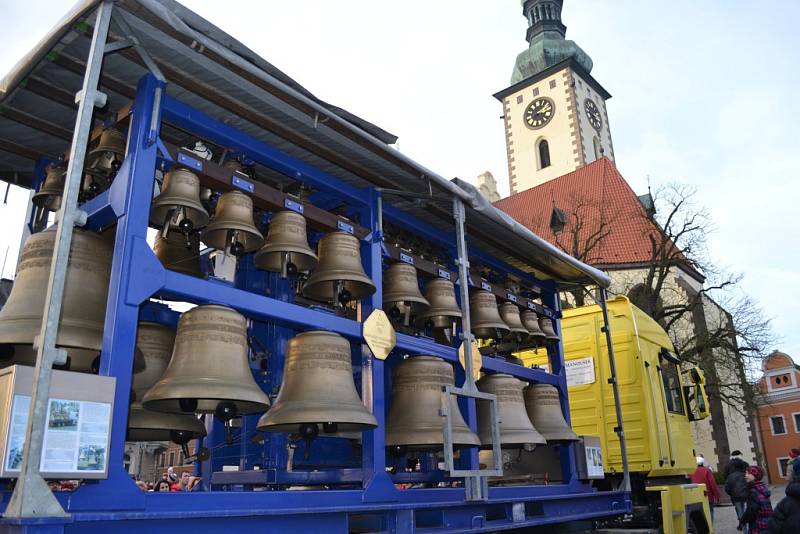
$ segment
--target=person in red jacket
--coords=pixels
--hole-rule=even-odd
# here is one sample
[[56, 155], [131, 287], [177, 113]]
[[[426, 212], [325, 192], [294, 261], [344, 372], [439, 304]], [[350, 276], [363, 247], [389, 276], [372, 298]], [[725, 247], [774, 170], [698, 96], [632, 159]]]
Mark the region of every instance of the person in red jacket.
[[705, 467], [703, 455], [696, 457], [697, 465], [696, 471], [692, 474], [691, 479], [693, 483], [700, 484], [700, 483], [705, 484], [708, 498], [712, 524], [714, 519], [714, 508], [719, 502], [720, 492], [712, 472], [709, 468]]

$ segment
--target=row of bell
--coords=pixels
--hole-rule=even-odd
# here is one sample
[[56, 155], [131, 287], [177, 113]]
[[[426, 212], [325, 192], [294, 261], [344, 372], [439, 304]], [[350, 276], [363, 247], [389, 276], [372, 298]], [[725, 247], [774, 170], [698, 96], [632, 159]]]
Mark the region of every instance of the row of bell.
[[498, 307], [495, 295], [487, 291], [477, 290], [470, 296], [470, 312], [472, 333], [479, 339], [485, 339], [504, 340], [520, 342], [531, 340], [539, 344], [549, 341], [559, 341], [560, 337], [554, 331], [552, 320], [545, 316], [539, 316], [536, 312], [529, 310], [520, 311], [519, 307], [511, 302], [505, 302]]
[[[125, 134], [114, 128], [109, 128], [103, 131], [96, 147], [88, 152], [84, 169], [86, 173], [82, 185], [82, 196], [90, 197], [107, 188], [116, 175], [125, 155], [126, 139]], [[54, 212], [60, 209], [65, 184], [66, 168], [52, 165], [47, 168], [45, 179], [38, 192], [33, 195], [32, 200], [33, 204], [40, 208]]]

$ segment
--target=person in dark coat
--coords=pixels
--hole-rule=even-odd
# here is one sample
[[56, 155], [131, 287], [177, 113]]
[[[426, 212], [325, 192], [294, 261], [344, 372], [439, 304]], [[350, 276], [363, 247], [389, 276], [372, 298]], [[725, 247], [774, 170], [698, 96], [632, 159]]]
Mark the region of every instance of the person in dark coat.
[[724, 488], [726, 492], [730, 497], [736, 512], [737, 518], [740, 519], [745, 508], [749, 495], [749, 490], [747, 482], [745, 479], [745, 472], [749, 465], [740, 458], [741, 452], [737, 450], [731, 453], [730, 460], [725, 469], [725, 484]]
[[751, 466], [745, 474], [749, 489], [749, 494], [747, 504], [743, 513], [740, 518], [738, 528], [748, 534], [766, 534], [768, 527], [768, 521], [773, 512], [770, 499], [771, 493], [766, 484], [762, 481], [764, 473], [763, 469], [757, 466]]
[[786, 496], [778, 504], [768, 522], [767, 534], [793, 534], [800, 533], [800, 477], [796, 477], [786, 486]]

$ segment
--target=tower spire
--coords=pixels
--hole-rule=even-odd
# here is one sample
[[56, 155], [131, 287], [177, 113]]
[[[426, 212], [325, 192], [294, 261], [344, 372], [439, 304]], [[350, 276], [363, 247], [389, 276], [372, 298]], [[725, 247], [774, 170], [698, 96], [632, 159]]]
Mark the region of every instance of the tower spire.
[[566, 28], [561, 21], [562, 0], [523, 0], [523, 14], [527, 18], [529, 26], [526, 35], [526, 39], [530, 44], [535, 36], [548, 32], [554, 32], [564, 39], [566, 32]]

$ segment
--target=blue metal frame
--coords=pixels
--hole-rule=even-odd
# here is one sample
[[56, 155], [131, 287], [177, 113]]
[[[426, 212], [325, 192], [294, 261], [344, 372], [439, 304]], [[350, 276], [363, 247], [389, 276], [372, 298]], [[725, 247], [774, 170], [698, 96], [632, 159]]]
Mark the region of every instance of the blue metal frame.
[[[117, 378], [107, 481], [88, 482], [72, 494], [57, 494], [65, 509], [73, 515], [66, 523], [18, 522], [19, 529], [55, 531], [120, 531], [159, 528], [152, 520], [167, 519], [172, 530], [177, 520], [199, 532], [240, 529], [252, 526], [263, 532], [304, 531], [323, 528], [343, 533], [349, 525], [360, 525], [380, 531], [411, 532], [424, 527], [439, 531], [472, 529], [479, 531], [547, 524], [616, 515], [630, 511], [630, 495], [623, 492], [599, 492], [578, 480], [571, 446], [562, 447], [563, 484], [491, 487], [487, 502], [466, 502], [463, 487], [398, 490], [394, 483], [409, 481], [436, 483], [444, 478], [441, 471], [389, 475], [384, 435], [392, 368], [407, 354], [431, 354], [456, 363], [457, 350], [427, 338], [398, 334], [396, 351], [385, 361], [374, 359], [362, 337], [362, 323], [320, 310], [294, 304], [290, 285], [273, 274], [257, 270], [249, 257], [240, 262], [235, 285], [212, 279], [199, 279], [164, 269], [146, 242], [155, 167], [169, 159], [151, 125], [164, 121], [234, 151], [345, 202], [369, 233], [361, 242], [366, 273], [375, 281], [378, 291], [361, 303], [362, 318], [382, 306], [381, 292], [383, 251], [377, 210], [379, 193], [373, 188], [358, 189], [165, 95], [164, 84], [148, 74], [140, 80], [131, 113], [127, 156], [110, 189], [84, 205], [90, 228], [101, 228], [116, 220], [116, 237], [100, 372]], [[361, 443], [342, 447], [343, 439], [322, 438], [315, 442], [311, 462], [332, 454], [339, 465], [288, 472], [285, 468], [290, 443], [286, 434], [268, 434], [263, 444], [251, 442], [257, 416], [244, 417], [237, 442], [226, 446], [221, 425], [215, 420], [204, 443], [215, 452], [201, 467], [205, 491], [188, 494], [141, 493], [122, 468], [137, 321], [144, 319], [175, 325], [176, 315], [148, 300], [154, 295], [197, 303], [221, 303], [235, 308], [252, 320], [250, 334], [266, 350], [267, 372], [252, 358], [253, 376], [269, 395], [275, 396], [280, 384], [285, 343], [298, 330], [313, 328], [334, 331], [351, 340], [354, 368], [363, 400], [379, 422], [377, 429], [363, 433]], [[560, 344], [549, 346], [552, 373], [522, 367], [494, 358], [484, 358], [483, 370], [511, 374], [527, 381], [549, 383], [559, 387], [565, 418], [569, 417], [564, 359]], [[455, 252], [455, 240], [382, 200], [384, 217]], [[516, 275], [542, 291], [543, 304], [561, 315], [554, 283], [539, 281], [472, 247], [470, 255], [495, 269]], [[469, 425], [476, 428], [475, 400], [461, 399], [462, 410]], [[283, 485], [328, 484], [332, 488], [306, 491], [283, 491]], [[242, 471], [211, 475], [234, 457]], [[461, 462], [463, 469], [478, 469], [474, 448]], [[268, 491], [250, 491], [255, 483], [272, 483]], [[464, 380], [463, 371], [456, 365], [457, 383]]]

